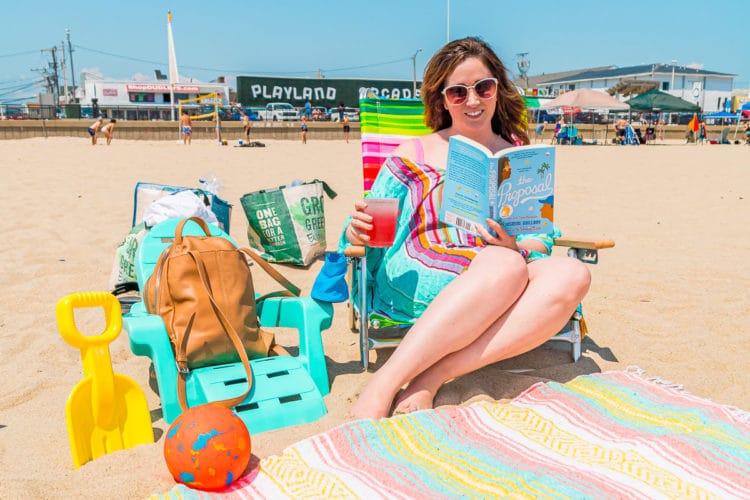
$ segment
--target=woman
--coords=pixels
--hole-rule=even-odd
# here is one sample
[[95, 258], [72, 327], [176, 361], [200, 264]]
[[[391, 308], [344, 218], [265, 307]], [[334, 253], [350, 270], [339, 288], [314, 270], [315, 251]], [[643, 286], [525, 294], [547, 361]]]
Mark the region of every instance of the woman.
[[[552, 337], [566, 322], [589, 288], [590, 276], [584, 264], [567, 257], [547, 257], [553, 241], [545, 236], [510, 237], [497, 222], [488, 220], [487, 225], [497, 233], [496, 237], [480, 226], [481, 238], [438, 221], [438, 211], [450, 135], [461, 134], [481, 143], [493, 151], [529, 142], [522, 119], [525, 103], [507, 77], [504, 65], [486, 43], [474, 37], [450, 42], [431, 59], [425, 71], [422, 88], [426, 123], [436, 132], [401, 145], [384, 163], [371, 189], [371, 196], [400, 198], [400, 216], [394, 245], [386, 249], [367, 248], [368, 270], [374, 277], [376, 291], [375, 308], [395, 320], [414, 322], [412, 328], [386, 363], [372, 377], [351, 410], [357, 418], [375, 418], [432, 407], [435, 395], [446, 381], [533, 349]], [[367, 244], [371, 218], [363, 212], [367, 200], [357, 202], [341, 244]]]
[[113, 137], [114, 127], [115, 129], [116, 120], [111, 118], [110, 122], [101, 128], [101, 132], [105, 135], [106, 139], [106, 145], [110, 145]]

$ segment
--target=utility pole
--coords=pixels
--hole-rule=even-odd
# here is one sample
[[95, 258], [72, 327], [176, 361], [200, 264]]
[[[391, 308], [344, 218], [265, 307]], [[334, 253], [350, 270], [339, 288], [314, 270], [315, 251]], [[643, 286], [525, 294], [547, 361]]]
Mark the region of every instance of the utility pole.
[[521, 59], [517, 62], [517, 66], [521, 75], [525, 81], [525, 87], [527, 90], [529, 86], [528, 79], [528, 71], [530, 67], [530, 61], [525, 58], [529, 53], [526, 52], [522, 53], [515, 54]]
[[412, 57], [411, 56], [412, 61], [413, 71], [413, 91], [412, 98], [416, 98], [417, 93], [416, 72], [416, 58], [419, 52], [420, 52], [424, 49], [420, 48], [419, 49], [418, 48]]
[[54, 104], [56, 108], [59, 104], [59, 85], [57, 63], [56, 57], [56, 53], [57, 47], [53, 47], [48, 49], [42, 49], [43, 52], [47, 51], [51, 52], [52, 58], [52, 65], [53, 75], [52, 73], [54, 89], [53, 90], [53, 94]]
[[65, 49], [64, 42], [61, 42], [62, 56], [61, 70], [63, 77], [63, 85], [65, 100], [65, 104], [71, 103], [70, 102], [68, 91], [67, 79], [66, 68], [66, 64]]
[[446, 43], [450, 43], [450, 0], [447, 0], [446, 21]]
[[70, 59], [71, 81], [73, 102], [76, 102], [75, 91], [76, 87], [73, 63], [73, 52], [71, 43], [70, 38], [70, 30], [66, 28], [66, 34], [68, 45], [68, 51]]

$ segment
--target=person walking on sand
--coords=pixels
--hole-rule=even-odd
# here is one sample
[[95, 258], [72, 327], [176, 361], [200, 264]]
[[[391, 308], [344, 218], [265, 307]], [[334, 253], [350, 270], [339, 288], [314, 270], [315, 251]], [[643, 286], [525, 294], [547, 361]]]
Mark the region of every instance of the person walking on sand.
[[180, 120], [182, 137], [182, 141], [184, 145], [190, 145], [192, 137], [192, 123], [191, 118], [187, 110], [183, 110], [182, 115]]
[[308, 130], [308, 126], [304, 115], [301, 119], [301, 139], [303, 144], [306, 144], [307, 134]]
[[88, 128], [88, 132], [91, 138], [92, 145], [96, 145], [97, 141], [98, 133], [101, 128], [103, 124], [103, 119], [101, 116]]
[[[437, 392], [446, 382], [499, 361], [523, 354], [546, 342], [566, 324], [589, 288], [591, 276], [584, 263], [576, 259], [550, 254], [554, 236], [546, 234], [509, 235], [498, 222], [487, 218], [488, 228], [476, 226], [477, 235], [441, 222], [439, 216], [450, 137], [463, 134], [495, 153], [513, 146], [529, 144], [525, 121], [526, 105], [495, 52], [481, 39], [472, 37], [450, 41], [429, 60], [422, 81], [422, 97], [425, 107], [425, 122], [434, 132], [402, 143], [384, 162], [369, 192], [372, 198], [396, 198], [400, 202], [395, 242], [390, 248], [366, 248], [368, 273], [372, 276], [373, 309], [393, 321], [413, 324], [392, 355], [372, 374], [350, 411], [357, 418], [380, 418], [434, 407]], [[339, 249], [368, 243], [373, 218], [365, 212], [368, 198], [355, 201], [354, 210], [341, 235]]]
[[349, 142], [350, 124], [350, 120], [348, 115], [344, 115], [343, 126], [343, 133], [346, 144], [347, 143]]
[[110, 145], [113, 137], [113, 132], [115, 127], [116, 121], [115, 119], [111, 119], [110, 122], [105, 125], [101, 128], [101, 131], [105, 136], [107, 140], [105, 144]]

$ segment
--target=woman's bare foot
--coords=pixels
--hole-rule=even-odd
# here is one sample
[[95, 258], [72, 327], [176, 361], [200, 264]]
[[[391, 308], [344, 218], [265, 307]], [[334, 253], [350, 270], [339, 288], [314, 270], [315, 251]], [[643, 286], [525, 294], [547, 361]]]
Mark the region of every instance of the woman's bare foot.
[[373, 377], [352, 406], [351, 413], [355, 418], [361, 419], [368, 418], [377, 419], [389, 416], [394, 396], [386, 389], [378, 387], [377, 377]]
[[394, 406], [393, 415], [405, 414], [420, 410], [432, 409], [434, 404], [434, 398], [436, 393], [422, 387], [419, 388], [413, 387], [411, 383], [399, 396], [396, 401]]

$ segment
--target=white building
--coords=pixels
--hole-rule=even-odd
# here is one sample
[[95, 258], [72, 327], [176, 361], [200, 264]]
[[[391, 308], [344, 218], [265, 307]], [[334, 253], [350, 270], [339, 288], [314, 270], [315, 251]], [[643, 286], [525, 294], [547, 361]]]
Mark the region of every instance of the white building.
[[[607, 90], [622, 82], [655, 82], [659, 90], [699, 105], [705, 113], [724, 110], [727, 104], [731, 105], [734, 75], [705, 70], [698, 68], [655, 63], [644, 65], [619, 68], [612, 67], [566, 73], [563, 77], [558, 74], [545, 79], [543, 75], [534, 77], [534, 86], [548, 95], [556, 95], [561, 91], [585, 88]], [[628, 97], [615, 93], [616, 98], [625, 101]]]
[[[172, 90], [166, 80], [143, 81], [124, 81], [104, 79], [98, 79], [89, 74], [84, 74], [78, 92], [78, 97], [82, 107], [82, 116], [93, 116], [95, 107], [108, 118], [131, 120], [170, 120], [173, 109], [170, 92], [173, 91], [174, 99], [175, 119], [180, 119], [177, 115], [179, 99], [192, 99], [204, 94], [216, 93], [221, 96], [220, 106], [227, 106], [229, 102], [229, 86], [224, 83], [208, 83], [200, 82], [175, 84]], [[200, 106], [196, 103], [190, 103], [184, 107], [197, 111]], [[213, 107], [213, 102], [203, 104]]]

